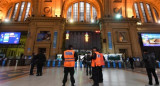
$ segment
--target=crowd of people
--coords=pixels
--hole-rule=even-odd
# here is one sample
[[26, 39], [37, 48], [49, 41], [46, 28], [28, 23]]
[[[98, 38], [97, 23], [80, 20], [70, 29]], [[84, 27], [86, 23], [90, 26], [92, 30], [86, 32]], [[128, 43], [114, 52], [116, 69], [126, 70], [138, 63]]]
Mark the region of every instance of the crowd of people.
[[[92, 54], [91, 52], [87, 53], [87, 55], [83, 58], [84, 62], [83, 62], [86, 66], [86, 73], [87, 77], [89, 75], [91, 76], [90, 79], [93, 79], [93, 85], [91, 86], [99, 86], [99, 83], [103, 83], [103, 79], [102, 66], [106, 65], [105, 64], [105, 59], [102, 53], [98, 52], [98, 50], [95, 46], [92, 50]], [[68, 74], [70, 74], [71, 86], [75, 86], [74, 71], [75, 63], [78, 59], [78, 54], [73, 50], [73, 46], [71, 45], [70, 45], [67, 50], [65, 50], [62, 56], [63, 62], [64, 60], [64, 77], [62, 82], [63, 84], [63, 86], [67, 86], [66, 85]], [[146, 50], [144, 50], [143, 55], [143, 61], [145, 64], [146, 69], [149, 81], [148, 85], [153, 85], [152, 79], [152, 75], [154, 76], [155, 80], [155, 86], [159, 86], [159, 81], [156, 72], [156, 59], [154, 53], [151, 53]], [[35, 65], [37, 65], [37, 76], [42, 76], [42, 68], [46, 60], [46, 58], [43, 51], [41, 51], [36, 55], [37, 54], [33, 54], [33, 57], [31, 63], [30, 75], [33, 75], [33, 70]], [[135, 59], [131, 58], [129, 60], [131, 67], [132, 71], [134, 69], [133, 62], [134, 64], [134, 60]]]

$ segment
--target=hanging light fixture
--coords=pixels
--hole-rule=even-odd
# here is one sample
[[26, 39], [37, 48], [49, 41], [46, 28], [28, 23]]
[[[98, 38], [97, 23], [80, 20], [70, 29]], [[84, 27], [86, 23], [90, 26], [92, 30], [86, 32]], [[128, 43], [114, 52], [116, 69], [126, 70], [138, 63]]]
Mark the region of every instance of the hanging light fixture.
[[69, 31], [67, 31], [66, 34], [66, 40], [69, 40]]
[[87, 32], [86, 31], [85, 38], [85, 42], [88, 42], [89, 40], [89, 36]]

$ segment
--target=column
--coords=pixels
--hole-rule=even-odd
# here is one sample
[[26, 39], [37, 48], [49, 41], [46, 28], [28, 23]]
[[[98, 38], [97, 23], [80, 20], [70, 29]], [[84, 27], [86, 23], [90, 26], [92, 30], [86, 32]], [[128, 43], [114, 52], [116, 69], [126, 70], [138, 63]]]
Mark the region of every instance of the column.
[[142, 55], [140, 45], [138, 39], [139, 41], [138, 37], [139, 38], [138, 36], [138, 32], [136, 27], [136, 23], [130, 23], [129, 26], [129, 32], [131, 41], [132, 51], [132, 55], [136, 57], [141, 57]]

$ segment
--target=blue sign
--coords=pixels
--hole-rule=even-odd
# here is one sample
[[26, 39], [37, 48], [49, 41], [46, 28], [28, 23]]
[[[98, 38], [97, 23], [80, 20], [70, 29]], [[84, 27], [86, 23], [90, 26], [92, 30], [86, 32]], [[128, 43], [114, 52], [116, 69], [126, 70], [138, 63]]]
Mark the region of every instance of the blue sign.
[[53, 43], [53, 48], [56, 48], [57, 44], [57, 40], [58, 32], [54, 32]]
[[112, 41], [111, 32], [108, 32], [108, 43], [109, 49], [112, 49]]

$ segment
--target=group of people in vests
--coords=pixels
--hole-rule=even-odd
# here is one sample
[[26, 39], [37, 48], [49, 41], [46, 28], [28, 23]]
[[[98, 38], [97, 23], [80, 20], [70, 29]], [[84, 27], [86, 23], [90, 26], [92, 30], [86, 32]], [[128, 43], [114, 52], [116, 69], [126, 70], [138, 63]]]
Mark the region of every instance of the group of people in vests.
[[[64, 75], [63, 82], [63, 86], [65, 86], [65, 85], [67, 81], [67, 77], [70, 72], [71, 86], [75, 86], [74, 83], [75, 85], [74, 72], [75, 63], [78, 59], [78, 55], [77, 54], [73, 49], [72, 45], [69, 45], [69, 46], [68, 50], [64, 51], [64, 53], [62, 57], [62, 58], [64, 61]], [[94, 83], [93, 86], [99, 86], [99, 83], [102, 83], [103, 81], [102, 66], [105, 65], [104, 58], [103, 54], [98, 52], [96, 47], [95, 46], [92, 50], [91, 60], [92, 74], [92, 78]]]

